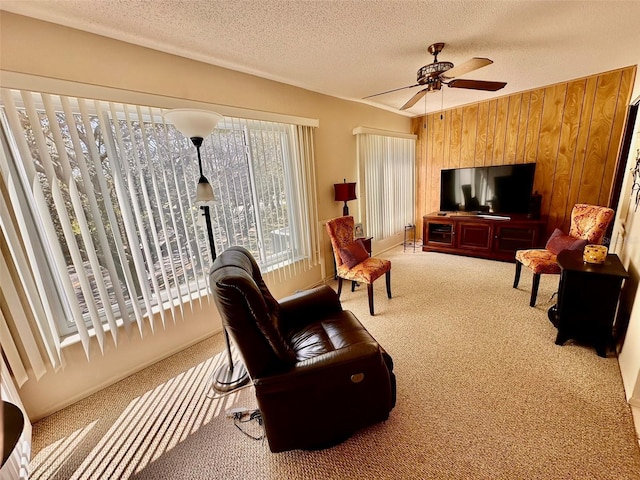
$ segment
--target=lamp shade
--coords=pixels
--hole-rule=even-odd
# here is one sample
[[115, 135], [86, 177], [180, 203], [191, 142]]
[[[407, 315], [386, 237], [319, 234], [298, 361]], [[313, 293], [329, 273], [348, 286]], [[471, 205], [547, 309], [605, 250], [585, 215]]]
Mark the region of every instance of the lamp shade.
[[334, 184], [335, 192], [335, 201], [350, 201], [356, 199], [356, 183], [347, 183], [346, 181], [343, 183]]
[[190, 139], [195, 137], [200, 138], [205, 138], [213, 131], [218, 123], [223, 120], [223, 116], [215, 112], [206, 110], [194, 109], [174, 109], [164, 113], [163, 117], [166, 122], [171, 123], [184, 135]]
[[196, 196], [195, 201], [196, 205], [200, 205], [210, 203], [216, 200], [215, 199], [213, 189], [211, 185], [204, 176], [201, 176], [197, 185], [196, 190]]

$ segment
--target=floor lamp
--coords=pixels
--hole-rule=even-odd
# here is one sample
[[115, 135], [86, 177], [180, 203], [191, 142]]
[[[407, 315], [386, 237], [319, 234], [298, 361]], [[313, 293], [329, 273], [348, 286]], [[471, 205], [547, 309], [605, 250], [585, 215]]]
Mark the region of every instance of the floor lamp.
[[[199, 170], [199, 178], [196, 190], [196, 203], [203, 212], [206, 224], [208, 240], [213, 264], [216, 259], [216, 255], [210, 209], [210, 204], [215, 200], [213, 189], [203, 173], [200, 149], [205, 137], [209, 136], [223, 117], [215, 112], [195, 109], [175, 109], [164, 113], [164, 120], [173, 124], [176, 129], [191, 140], [197, 150]], [[228, 357], [227, 363], [219, 366], [214, 372], [212, 380], [212, 387], [219, 392], [227, 392], [235, 389], [245, 384], [250, 380], [245, 367], [241, 360], [234, 361], [232, 356], [230, 340], [227, 330], [223, 327]]]

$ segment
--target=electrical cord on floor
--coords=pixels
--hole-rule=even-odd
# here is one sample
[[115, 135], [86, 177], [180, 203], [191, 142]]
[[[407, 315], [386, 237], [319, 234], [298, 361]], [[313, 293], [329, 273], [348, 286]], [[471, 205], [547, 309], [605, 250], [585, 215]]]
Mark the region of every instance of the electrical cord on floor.
[[[261, 413], [259, 409], [254, 409], [256, 410], [245, 412], [234, 412], [233, 415], [234, 424], [243, 434], [252, 439], [258, 441], [263, 440], [265, 436], [262, 417]], [[243, 428], [243, 424], [249, 423], [254, 421], [257, 422], [262, 432], [260, 435], [254, 435]]]

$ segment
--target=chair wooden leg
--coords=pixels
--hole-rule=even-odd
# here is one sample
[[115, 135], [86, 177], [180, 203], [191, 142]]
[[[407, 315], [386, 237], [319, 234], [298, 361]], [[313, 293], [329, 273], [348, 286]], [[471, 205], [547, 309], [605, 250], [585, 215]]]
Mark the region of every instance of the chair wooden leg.
[[522, 267], [522, 263], [516, 260], [515, 271], [515, 275], [513, 284], [513, 288], [517, 288], [519, 283], [521, 272]]
[[337, 294], [338, 298], [340, 298], [342, 287], [343, 279], [340, 277], [338, 277], [338, 287]]
[[387, 271], [385, 275], [386, 279], [386, 287], [388, 298], [390, 299], [392, 298], [391, 291], [390, 274], [391, 272], [389, 271], [391, 270]]
[[353, 281], [351, 283], [351, 291], [354, 292], [355, 290], [355, 288], [357, 284], [357, 282]]
[[530, 303], [530, 306], [533, 307], [535, 306], [538, 289], [540, 280], [540, 274], [534, 274], [533, 276], [532, 287]]
[[367, 284], [368, 297], [370, 314], [372, 316], [374, 316], [374, 311], [373, 288], [373, 284], [371, 284], [373, 283]]

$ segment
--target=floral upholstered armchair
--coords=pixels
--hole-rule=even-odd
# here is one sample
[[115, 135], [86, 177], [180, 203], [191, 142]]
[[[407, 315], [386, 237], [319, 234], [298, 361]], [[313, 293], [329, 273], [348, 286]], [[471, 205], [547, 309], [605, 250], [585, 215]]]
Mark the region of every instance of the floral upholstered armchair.
[[535, 306], [540, 277], [543, 274], [559, 274], [561, 270], [556, 260], [559, 252], [565, 250], [583, 250], [587, 244], [602, 244], [605, 234], [614, 214], [613, 210], [606, 207], [583, 204], [576, 204], [572, 210], [570, 231], [568, 235], [564, 234], [560, 229], [556, 229], [550, 237], [544, 249], [518, 250], [515, 255], [516, 267], [513, 289], [518, 287], [522, 265], [533, 271], [533, 278], [530, 302], [530, 306]]
[[391, 299], [391, 287], [390, 282], [391, 264], [389, 260], [371, 257], [364, 247], [361, 240], [354, 239], [354, 220], [352, 216], [344, 216], [329, 220], [325, 225], [330, 238], [334, 254], [338, 281], [338, 297], [340, 297], [343, 279], [366, 284], [367, 288], [370, 314], [374, 316], [373, 287], [373, 282], [384, 274], [386, 278], [387, 297]]

